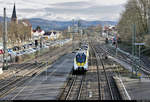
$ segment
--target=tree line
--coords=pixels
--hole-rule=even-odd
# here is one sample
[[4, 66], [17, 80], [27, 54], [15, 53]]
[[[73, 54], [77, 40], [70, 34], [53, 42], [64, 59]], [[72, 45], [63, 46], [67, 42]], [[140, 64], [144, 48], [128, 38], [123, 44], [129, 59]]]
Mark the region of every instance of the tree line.
[[119, 34], [122, 39], [122, 41], [126, 43], [131, 44], [132, 40], [132, 35], [134, 31], [134, 27], [135, 28], [136, 34], [136, 42], [145, 42], [147, 46], [148, 45], [150, 44], [150, 30], [149, 32], [150, 26], [150, 0], [128, 0], [127, 4], [125, 5], [125, 9], [122, 13], [118, 24], [117, 26], [118, 32]]

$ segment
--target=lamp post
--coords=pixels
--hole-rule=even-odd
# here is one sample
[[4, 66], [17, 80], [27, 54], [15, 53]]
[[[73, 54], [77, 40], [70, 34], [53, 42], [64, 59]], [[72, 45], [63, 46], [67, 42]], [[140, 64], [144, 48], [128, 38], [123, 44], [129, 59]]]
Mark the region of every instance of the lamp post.
[[3, 58], [3, 70], [7, 70], [8, 63], [7, 60], [8, 55], [7, 46], [7, 25], [6, 12], [6, 8], [4, 8], [4, 18], [3, 31], [3, 51], [4, 49]]

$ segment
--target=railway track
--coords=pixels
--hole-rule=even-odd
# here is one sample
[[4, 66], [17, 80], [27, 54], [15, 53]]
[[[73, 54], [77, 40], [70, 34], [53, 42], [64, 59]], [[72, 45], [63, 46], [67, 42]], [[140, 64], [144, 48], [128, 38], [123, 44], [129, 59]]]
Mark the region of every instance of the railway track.
[[[10, 84], [10, 83], [12, 83], [13, 81], [18, 80], [18, 78], [22, 77], [22, 76], [26, 76], [25, 73], [28, 73], [29, 71], [28, 70], [25, 71], [24, 69], [24, 73], [20, 73], [20, 74], [18, 73], [18, 75], [17, 74], [15, 76], [8, 78], [7, 79], [0, 82], [0, 89], [1, 89], [1, 87], [4, 87]], [[30, 66], [31, 70], [30, 71], [34, 70], [39, 67], [39, 65], [38, 66], [37, 65], [34, 65], [34, 66]], [[40, 65], [41, 66], [41, 65]]]
[[98, 99], [101, 100], [102, 98], [101, 91], [102, 91], [101, 87], [100, 83], [101, 85], [100, 78], [99, 65], [98, 66], [97, 56], [95, 52], [95, 50], [91, 44], [91, 50], [92, 48], [93, 55], [90, 56], [93, 56], [95, 58], [95, 62], [91, 61], [93, 63], [95, 63], [97, 69], [97, 73], [98, 87], [98, 92], [99, 96]]
[[[130, 65], [135, 65], [133, 66], [139, 67], [139, 65], [134, 62], [131, 55], [127, 55], [120, 52], [118, 52], [118, 54], [117, 58], [122, 61]], [[142, 61], [141, 60], [140, 69], [139, 70], [146, 75], [144, 76], [148, 78], [149, 78], [150, 72], [149, 66], [146, 66], [144, 62]], [[112, 47], [111, 49], [106, 47], [107, 46], [105, 46], [101, 48], [111, 56], [113, 57], [117, 57], [113, 55], [115, 55], [114, 50]]]
[[[33, 66], [23, 67], [21, 71], [19, 71], [20, 75], [21, 76], [17, 75], [19, 76], [14, 76], [5, 80], [0, 83], [0, 98], [4, 97], [5, 96], [15, 89], [16, 88], [22, 84], [29, 79], [41, 72], [45, 70], [42, 69], [45, 69], [46, 63], [39, 63], [37, 64], [33, 64]], [[54, 54], [53, 56], [54, 52], [50, 54], [51, 53], [46, 53], [48, 54], [44, 55], [44, 57], [40, 57], [38, 60], [39, 62], [44, 60], [45, 62], [45, 60], [50, 63], [47, 64], [53, 63], [52, 62], [54, 61], [60, 56], [66, 53], [68, 49], [64, 48], [61, 50], [57, 50], [59, 51], [55, 52], [55, 57]], [[69, 48], [71, 49], [71, 45]], [[57, 53], [59, 54], [56, 54]]]
[[99, 49], [94, 46], [94, 44], [90, 46], [94, 47], [93, 48], [95, 55], [95, 56], [97, 60], [98, 74], [100, 75], [97, 75], [101, 78], [99, 78], [100, 88], [100, 94], [101, 92], [100, 97], [100, 99], [103, 100], [116, 100], [120, 99], [120, 95], [116, 93], [118, 93], [118, 90], [112, 77], [113, 77], [114, 73], [111, 72], [113, 71], [108, 71], [107, 67], [106, 69], [105, 66], [109, 61], [106, 61], [106, 59], [104, 63], [104, 59], [105, 58], [101, 57], [107, 53], [103, 52], [103, 50]]
[[11, 77], [10, 78], [13, 76], [15, 75], [13, 74], [24, 72], [24, 70], [30, 69], [32, 68], [30, 67], [35, 65], [35, 61], [40, 62], [38, 63], [45, 61], [49, 58], [56, 54], [56, 53], [60, 53], [61, 51], [56, 49], [54, 50], [50, 51], [52, 52], [47, 52], [43, 55], [39, 55], [36, 59], [31, 59], [25, 62], [24, 62], [21, 64], [11, 65], [14, 67], [10, 67], [11, 69], [11, 71], [12, 69], [14, 73], [8, 77], [7, 75], [7, 78]]
[[81, 76], [77, 75], [71, 75], [69, 79], [71, 80], [68, 80], [67, 84], [59, 97], [59, 100], [80, 100], [80, 99], [82, 95], [82, 91], [83, 85], [86, 75], [79, 75]]
[[[88, 73], [87, 71], [86, 75], [73, 75], [70, 73], [68, 80], [64, 86], [64, 87], [60, 95], [59, 96], [58, 100], [119, 100], [121, 99], [117, 88], [114, 81], [112, 77], [113, 77], [114, 73], [116, 74], [114, 70], [110, 68], [109, 69], [105, 68], [105, 65], [110, 64], [109, 66], [112, 66], [113, 64], [113, 62], [109, 61], [106, 63], [103, 62], [103, 58], [101, 56], [104, 52], [100, 49], [95, 48], [95, 46], [91, 45], [90, 57], [89, 68]], [[112, 70], [109, 70], [110, 69]]]
[[5, 85], [0, 88], [0, 98], [4, 97], [5, 96], [13, 90], [24, 83], [26, 81], [31, 78], [30, 75], [31, 77], [34, 73], [38, 74], [43, 68], [42, 69], [42, 65], [40, 65], [36, 68], [38, 68], [38, 70], [33, 69], [30, 71], [24, 74], [26, 77], [16, 77], [15, 80], [12, 81]]
[[[12, 69], [14, 73], [18, 73], [22, 71], [25, 71], [23, 70], [31, 67], [29, 66], [33, 66], [35, 63], [35, 61], [40, 62], [45, 60], [43, 59], [47, 59], [47, 57], [51, 57], [57, 53], [60, 53], [60, 51], [56, 48], [53, 49], [52, 48], [50, 53], [49, 51], [44, 53], [44, 55], [39, 54], [41, 55], [36, 54], [41, 52], [40, 51], [36, 52], [35, 55], [36, 58], [27, 60], [28, 61], [23, 62], [20, 64], [18, 63], [14, 64], [10, 64], [8, 67], [8, 68], [10, 71], [11, 73]], [[6, 74], [3, 76], [1, 76], [3, 81], [3, 78], [5, 81], [5, 78], [9, 78], [13, 77], [14, 74], [9, 75], [11, 74], [9, 72], [7, 76]]]

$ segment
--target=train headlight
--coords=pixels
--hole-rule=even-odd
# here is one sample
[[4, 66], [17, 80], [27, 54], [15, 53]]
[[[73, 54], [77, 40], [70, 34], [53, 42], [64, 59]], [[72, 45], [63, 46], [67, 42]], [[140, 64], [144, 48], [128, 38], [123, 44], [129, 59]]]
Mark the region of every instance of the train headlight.
[[81, 63], [81, 66], [84, 66], [84, 63]]
[[80, 63], [77, 63], [78, 66], [80, 66]]

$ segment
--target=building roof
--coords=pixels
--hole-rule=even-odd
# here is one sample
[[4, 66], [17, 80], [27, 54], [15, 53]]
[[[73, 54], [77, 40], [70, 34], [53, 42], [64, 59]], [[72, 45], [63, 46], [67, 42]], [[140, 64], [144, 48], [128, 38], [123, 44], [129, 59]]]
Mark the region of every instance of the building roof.
[[45, 35], [51, 35], [52, 32], [45, 32], [44, 36]]
[[15, 3], [14, 6], [13, 11], [11, 19], [16, 19], [17, 18], [16, 13]]
[[53, 32], [55, 36], [55, 34], [58, 32]]

